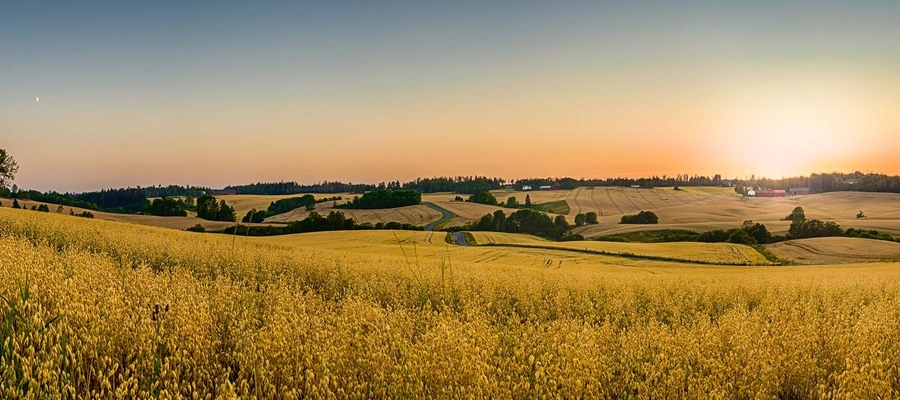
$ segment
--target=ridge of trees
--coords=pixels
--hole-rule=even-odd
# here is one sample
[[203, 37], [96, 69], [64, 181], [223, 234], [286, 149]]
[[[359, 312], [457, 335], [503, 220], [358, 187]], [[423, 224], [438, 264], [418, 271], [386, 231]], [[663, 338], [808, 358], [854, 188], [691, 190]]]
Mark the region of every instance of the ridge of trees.
[[406, 223], [392, 222], [384, 223], [380, 222], [375, 224], [367, 223], [357, 224], [353, 218], [346, 217], [342, 211], [331, 211], [327, 216], [323, 216], [314, 211], [301, 221], [294, 221], [285, 226], [251, 226], [239, 225], [227, 228], [221, 233], [255, 236], [268, 236], [314, 232], [323, 231], [346, 230], [384, 229], [405, 230], [424, 230], [421, 227]]
[[336, 206], [335, 208], [350, 209], [379, 209], [400, 207], [421, 204], [421, 193], [414, 190], [387, 190], [377, 189], [363, 194], [362, 197], [356, 196], [345, 204]]
[[620, 224], [658, 224], [658, 216], [654, 212], [650, 211], [641, 211], [635, 215], [624, 215], [621, 217]]
[[520, 209], [507, 216], [503, 210], [497, 210], [492, 213], [482, 216], [478, 221], [462, 227], [453, 228], [457, 230], [492, 231], [514, 233], [525, 233], [553, 240], [570, 240], [577, 237], [569, 232], [571, 228], [564, 215], [557, 215], [554, 219], [542, 212], [529, 209]]

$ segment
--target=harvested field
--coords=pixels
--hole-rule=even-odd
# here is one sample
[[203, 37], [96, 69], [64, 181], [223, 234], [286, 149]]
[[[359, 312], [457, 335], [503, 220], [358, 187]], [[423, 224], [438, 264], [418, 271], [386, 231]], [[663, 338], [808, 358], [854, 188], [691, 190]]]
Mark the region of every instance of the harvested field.
[[768, 250], [780, 258], [796, 263], [809, 265], [818, 264], [831, 264], [857, 262], [882, 262], [886, 261], [895, 262], [900, 260], [900, 243], [871, 239], [835, 237], [794, 240], [765, 246]]

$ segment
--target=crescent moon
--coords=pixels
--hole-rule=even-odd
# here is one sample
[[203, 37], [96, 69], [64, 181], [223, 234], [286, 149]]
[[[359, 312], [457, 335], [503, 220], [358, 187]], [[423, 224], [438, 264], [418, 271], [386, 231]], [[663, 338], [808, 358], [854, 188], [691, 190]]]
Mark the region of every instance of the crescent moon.
[[35, 100], [37, 102], [39, 102], [39, 97], [36, 97]]

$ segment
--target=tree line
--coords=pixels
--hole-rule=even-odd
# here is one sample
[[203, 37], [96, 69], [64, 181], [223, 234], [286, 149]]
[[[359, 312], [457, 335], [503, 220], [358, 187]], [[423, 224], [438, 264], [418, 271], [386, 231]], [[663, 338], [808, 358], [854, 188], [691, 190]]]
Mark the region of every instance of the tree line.
[[424, 228], [407, 223], [391, 222], [386, 223], [380, 222], [375, 224], [367, 223], [357, 223], [354, 219], [347, 217], [340, 211], [331, 211], [327, 216], [323, 216], [316, 212], [311, 212], [304, 220], [293, 221], [285, 226], [253, 226], [239, 225], [223, 229], [222, 233], [252, 236], [269, 236], [323, 231], [348, 230], [386, 229], [403, 230], [420, 230]]
[[356, 196], [351, 200], [344, 204], [336, 206], [335, 208], [352, 209], [379, 209], [400, 207], [421, 204], [421, 193], [414, 190], [384, 190], [379, 189], [364, 193], [361, 197]]
[[507, 216], [502, 209], [483, 216], [477, 221], [461, 227], [452, 228], [456, 230], [491, 231], [498, 232], [523, 233], [554, 240], [584, 240], [581, 236], [570, 232], [571, 227], [563, 215], [558, 215], [553, 218], [542, 212], [528, 209], [520, 209]]
[[337, 201], [342, 199], [341, 196], [336, 196], [319, 199], [318, 200], [312, 195], [308, 194], [303, 196], [281, 199], [270, 203], [266, 210], [258, 210], [254, 208], [248, 211], [246, 215], [242, 218], [241, 222], [248, 223], [261, 223], [268, 217], [292, 211], [299, 208], [303, 207], [308, 211], [313, 211], [316, 204], [331, 201]]

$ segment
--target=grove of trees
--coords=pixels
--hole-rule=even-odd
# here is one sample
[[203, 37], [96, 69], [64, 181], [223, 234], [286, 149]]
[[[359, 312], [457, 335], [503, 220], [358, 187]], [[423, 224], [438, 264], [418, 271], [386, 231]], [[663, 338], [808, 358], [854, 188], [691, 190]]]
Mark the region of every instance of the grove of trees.
[[356, 196], [350, 201], [334, 208], [355, 209], [376, 209], [391, 208], [421, 204], [421, 193], [414, 190], [384, 190], [378, 189], [365, 193], [360, 197]]
[[223, 221], [234, 222], [236, 219], [235, 210], [231, 207], [223, 200], [217, 203], [216, 197], [208, 195], [203, 195], [198, 198], [196, 208], [198, 217], [204, 219], [216, 221]]
[[620, 224], [658, 224], [658, 216], [651, 211], [641, 211], [635, 215], [624, 215], [621, 217]]
[[542, 212], [528, 209], [520, 209], [507, 216], [502, 210], [498, 210], [491, 214], [486, 214], [468, 228], [479, 231], [490, 231], [516, 233], [524, 233], [555, 240], [559, 240], [564, 237], [571, 227], [566, 220], [565, 216], [557, 215], [554, 219]]

